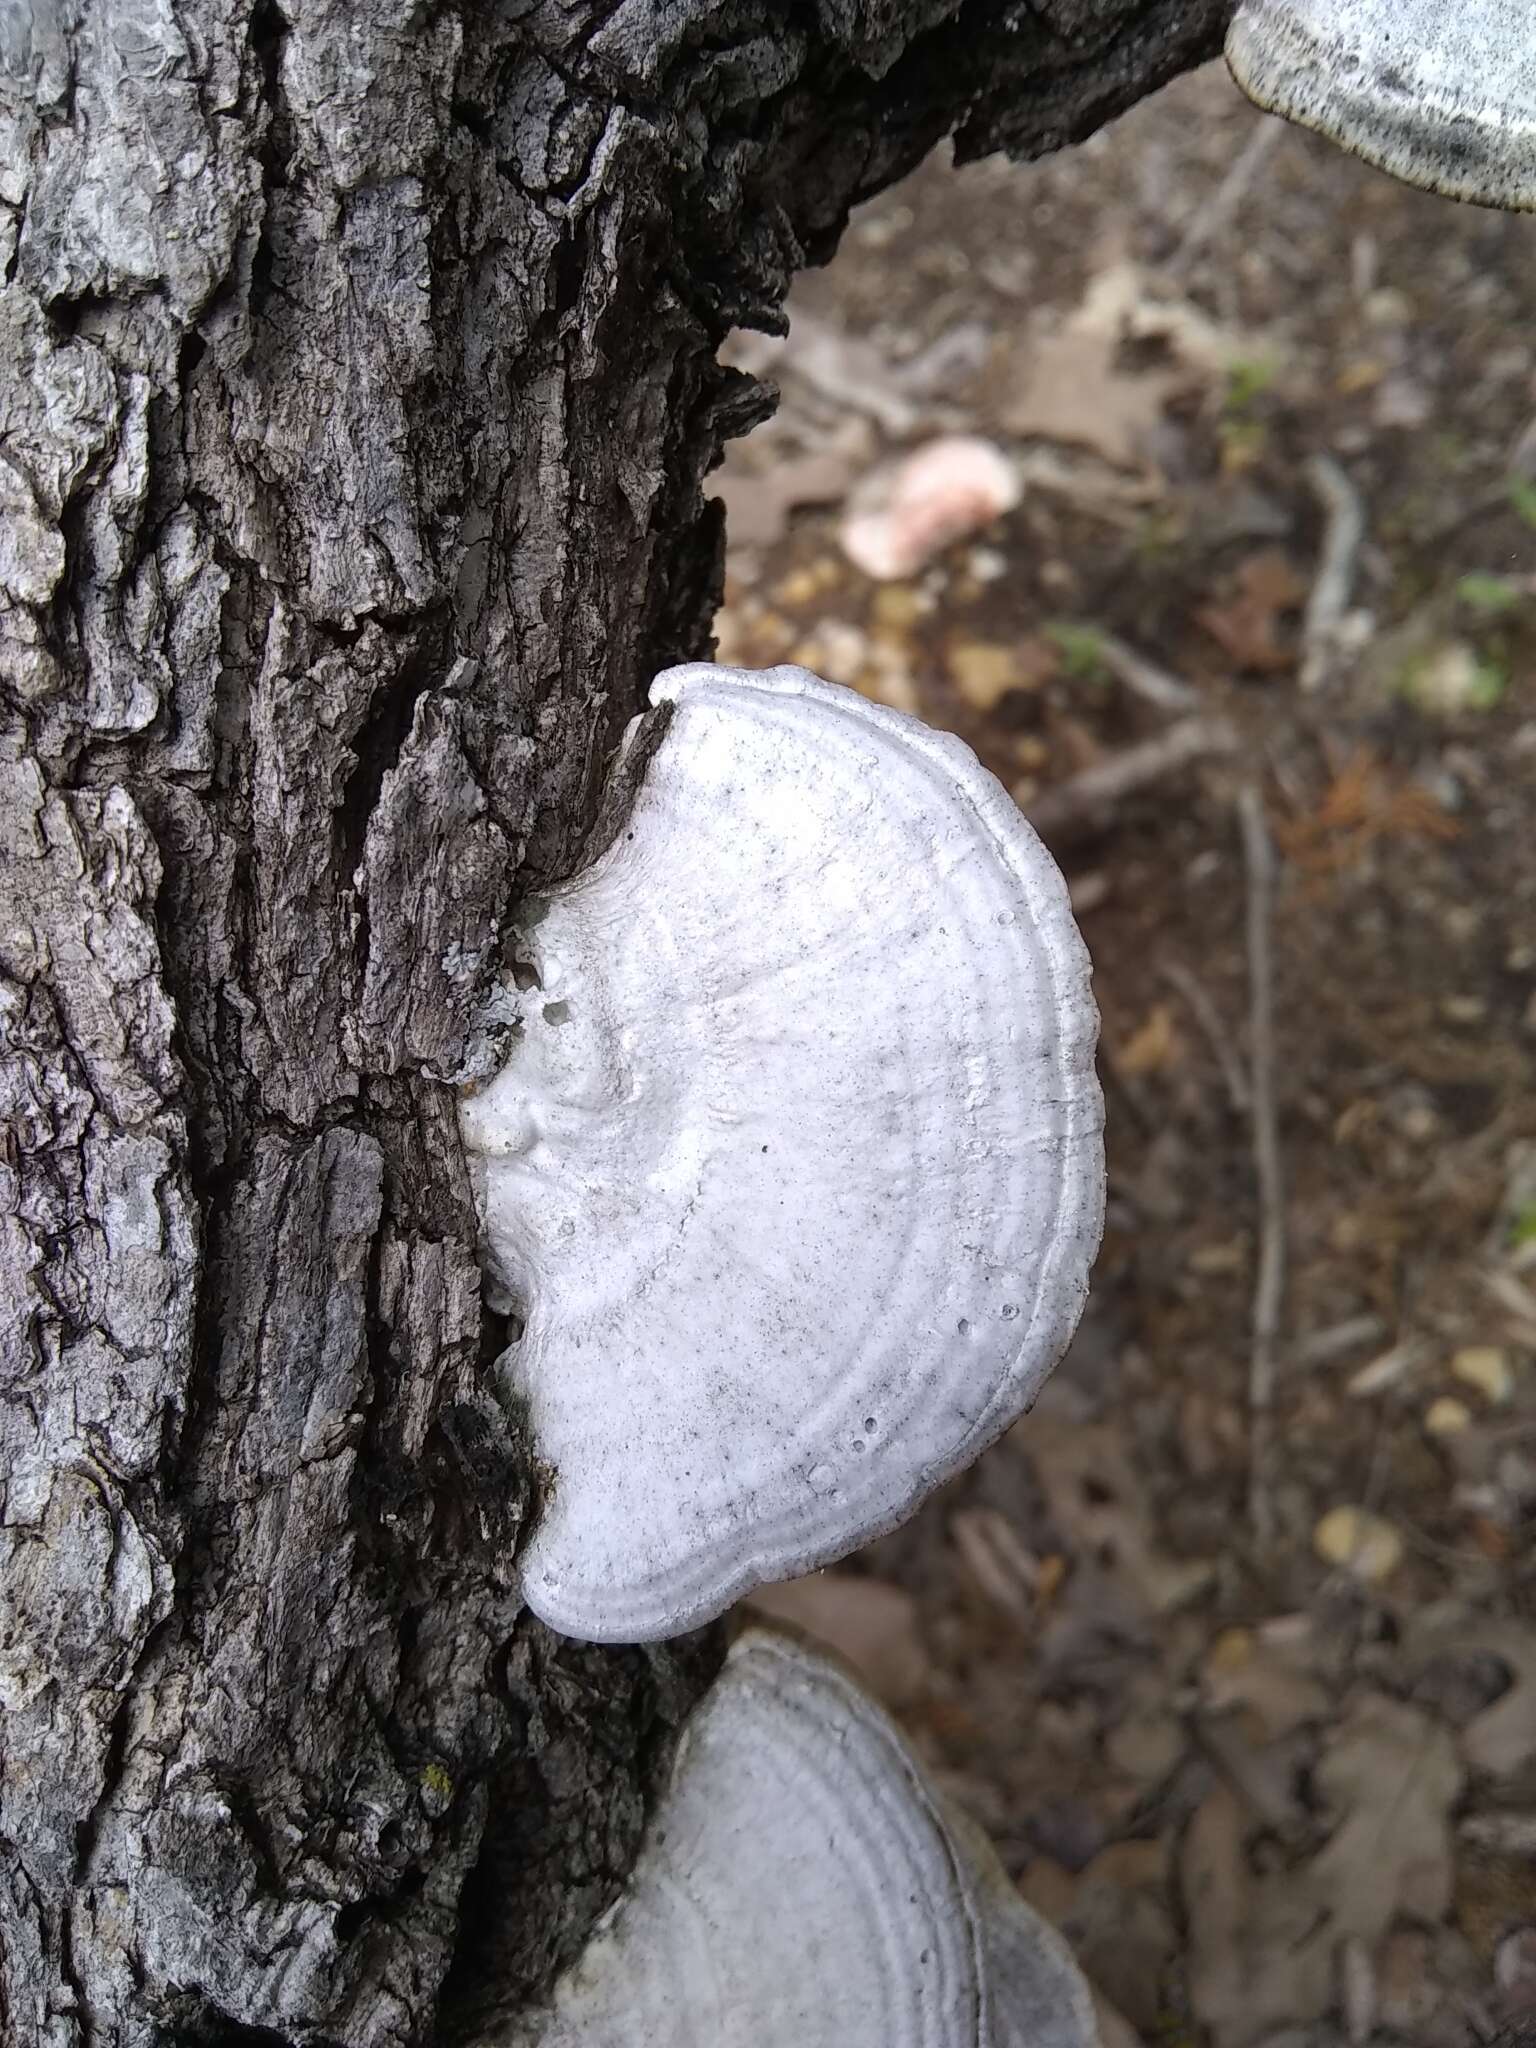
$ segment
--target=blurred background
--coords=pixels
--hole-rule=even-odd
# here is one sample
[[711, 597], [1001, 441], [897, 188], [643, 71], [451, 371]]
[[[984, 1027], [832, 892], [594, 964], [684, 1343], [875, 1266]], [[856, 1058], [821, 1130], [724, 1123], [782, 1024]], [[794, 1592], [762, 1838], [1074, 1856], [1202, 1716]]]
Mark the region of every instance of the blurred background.
[[1217, 67], [1182, 81], [1082, 148], [1035, 167], [932, 163], [857, 217], [834, 264], [796, 291], [787, 341], [740, 336], [736, 359], [780, 384], [782, 407], [717, 473], [732, 541], [719, 658], [755, 666], [789, 658], [963, 735], [1036, 820], [1064, 866], [1095, 965], [1108, 1115], [1109, 1223], [1082, 1332], [1036, 1412], [906, 1528], [835, 1571], [761, 1598], [850, 1657], [901, 1721], [945, 1789], [987, 1829], [1026, 1896], [1062, 1927], [1123, 2025], [1121, 2044], [1536, 2042], [1536, 688], [1536, 224], [1420, 196], [1251, 110]]

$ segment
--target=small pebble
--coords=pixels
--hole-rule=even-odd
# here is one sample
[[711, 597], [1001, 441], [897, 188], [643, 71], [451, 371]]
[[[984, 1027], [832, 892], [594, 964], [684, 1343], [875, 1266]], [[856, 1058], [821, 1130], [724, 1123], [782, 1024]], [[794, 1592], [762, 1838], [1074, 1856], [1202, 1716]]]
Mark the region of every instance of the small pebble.
[[1432, 1402], [1423, 1417], [1423, 1427], [1428, 1434], [1438, 1437], [1447, 1437], [1460, 1434], [1470, 1427], [1473, 1420], [1472, 1412], [1463, 1402], [1452, 1397], [1441, 1397]]
[[1227, 1674], [1243, 1668], [1252, 1660], [1255, 1650], [1255, 1640], [1251, 1630], [1241, 1627], [1230, 1627], [1220, 1632], [1211, 1645], [1207, 1658], [1207, 1669], [1213, 1673]]
[[1461, 1025], [1477, 1025], [1486, 1019], [1488, 1005], [1482, 997], [1468, 994], [1454, 994], [1442, 998], [1440, 1008], [1442, 1016], [1450, 1023]]
[[1038, 682], [1020, 662], [1014, 649], [1004, 644], [973, 640], [956, 639], [949, 643], [947, 658], [949, 671], [961, 695], [978, 710], [991, 710], [1009, 690], [1030, 687]]
[[923, 614], [932, 608], [931, 603], [919, 590], [910, 584], [894, 582], [876, 591], [870, 610], [871, 621], [876, 628], [898, 634], [908, 631]]
[[797, 609], [809, 603], [838, 579], [837, 565], [827, 557], [818, 561], [800, 566], [790, 571], [777, 585], [773, 594], [779, 603], [792, 609]]
[[1455, 717], [1477, 707], [1482, 669], [1477, 650], [1468, 643], [1460, 640], [1442, 643], [1422, 659], [1404, 680], [1404, 693], [1418, 710], [1431, 715]]
[[1382, 328], [1400, 327], [1409, 323], [1413, 316], [1412, 302], [1402, 290], [1383, 285], [1371, 291], [1365, 302], [1364, 310], [1366, 319], [1374, 326]]
[[1391, 1524], [1367, 1510], [1353, 1506], [1339, 1506], [1323, 1516], [1313, 1531], [1313, 1549], [1324, 1562], [1346, 1569], [1362, 1581], [1373, 1584], [1386, 1580], [1401, 1564], [1404, 1553], [1402, 1538]]
[[1501, 1346], [1466, 1346], [1455, 1353], [1451, 1361], [1451, 1372], [1456, 1378], [1480, 1392], [1489, 1403], [1496, 1405], [1506, 1402], [1512, 1394], [1514, 1375], [1507, 1352]]

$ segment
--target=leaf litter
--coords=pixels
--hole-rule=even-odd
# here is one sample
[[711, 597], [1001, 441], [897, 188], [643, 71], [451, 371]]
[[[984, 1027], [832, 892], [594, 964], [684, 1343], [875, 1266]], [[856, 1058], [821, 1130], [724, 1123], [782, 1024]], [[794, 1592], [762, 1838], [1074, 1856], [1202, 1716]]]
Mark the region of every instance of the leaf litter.
[[[1536, 1897], [1536, 883], [1536, 560], [1528, 352], [1496, 344], [1536, 323], [1536, 271], [1492, 259], [1516, 229], [1390, 187], [1286, 130], [1172, 278], [1163, 263], [1256, 130], [1216, 73], [1182, 82], [1084, 151], [1036, 167], [927, 168], [855, 224], [837, 264], [797, 286], [789, 342], [742, 358], [781, 383], [780, 415], [729, 457], [770, 512], [730, 553], [721, 648], [750, 663], [796, 658], [962, 734], [1031, 810], [1091, 780], [1061, 847], [1095, 961], [1110, 1114], [1110, 1217], [1088, 1316], [1037, 1410], [917, 1519], [835, 1573], [768, 1597], [860, 1667], [1034, 1902], [1064, 1926], [1108, 2002], [1113, 2048], [1485, 2048], [1529, 2012]], [[1274, 1035], [1289, 1275], [1275, 1358], [1270, 1547], [1247, 1530], [1250, 1323], [1260, 1222], [1253, 1198], [1249, 970], [1232, 793], [1255, 779], [1279, 860], [1273, 907]], [[952, 534], [890, 581], [869, 582], [836, 538], [860, 479], [946, 434], [979, 435], [1004, 453], [1023, 492], [983, 535]], [[1343, 609], [1321, 665], [1307, 624], [1349, 538]], [[1168, 733], [1187, 717], [1222, 743], [1170, 752]], [[1319, 475], [1348, 483], [1350, 522], [1319, 488]], [[1150, 780], [1117, 774], [1141, 750]]]

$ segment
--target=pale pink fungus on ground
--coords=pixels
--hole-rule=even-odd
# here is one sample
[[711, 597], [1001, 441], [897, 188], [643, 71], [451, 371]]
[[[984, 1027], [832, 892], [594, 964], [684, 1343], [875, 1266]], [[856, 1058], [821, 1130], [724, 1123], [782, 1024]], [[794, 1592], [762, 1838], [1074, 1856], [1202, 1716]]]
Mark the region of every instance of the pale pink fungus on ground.
[[954, 540], [987, 527], [1019, 503], [1022, 487], [1013, 465], [996, 445], [977, 436], [951, 435], [929, 441], [896, 462], [882, 466], [864, 479], [853, 494], [839, 534], [844, 551], [857, 567], [880, 581], [913, 576]]

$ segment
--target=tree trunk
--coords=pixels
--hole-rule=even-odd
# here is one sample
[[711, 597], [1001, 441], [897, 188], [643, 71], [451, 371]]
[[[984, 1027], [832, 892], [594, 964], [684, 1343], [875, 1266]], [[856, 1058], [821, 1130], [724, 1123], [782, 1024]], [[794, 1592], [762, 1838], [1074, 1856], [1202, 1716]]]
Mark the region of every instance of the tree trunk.
[[270, 0], [0, 0], [0, 1063], [6, 1112], [0, 1215], [0, 2034], [9, 2048], [254, 2038], [379, 2044], [453, 2035], [525, 2000], [573, 1953], [625, 1874], [669, 1737], [714, 1667], [715, 1639], [615, 1652], [563, 1644], [520, 1613], [513, 1556], [534, 1483], [529, 1451], [489, 1369], [505, 1333], [482, 1301], [453, 1097], [518, 888], [577, 862], [613, 742], [657, 667], [704, 652], [720, 581], [721, 521], [700, 486], [724, 439], [764, 415], [765, 393], [714, 360], [730, 325], [774, 325], [793, 269], [828, 257], [848, 211], [953, 130], [961, 156], [1066, 143], [1215, 46], [1221, 0]]

